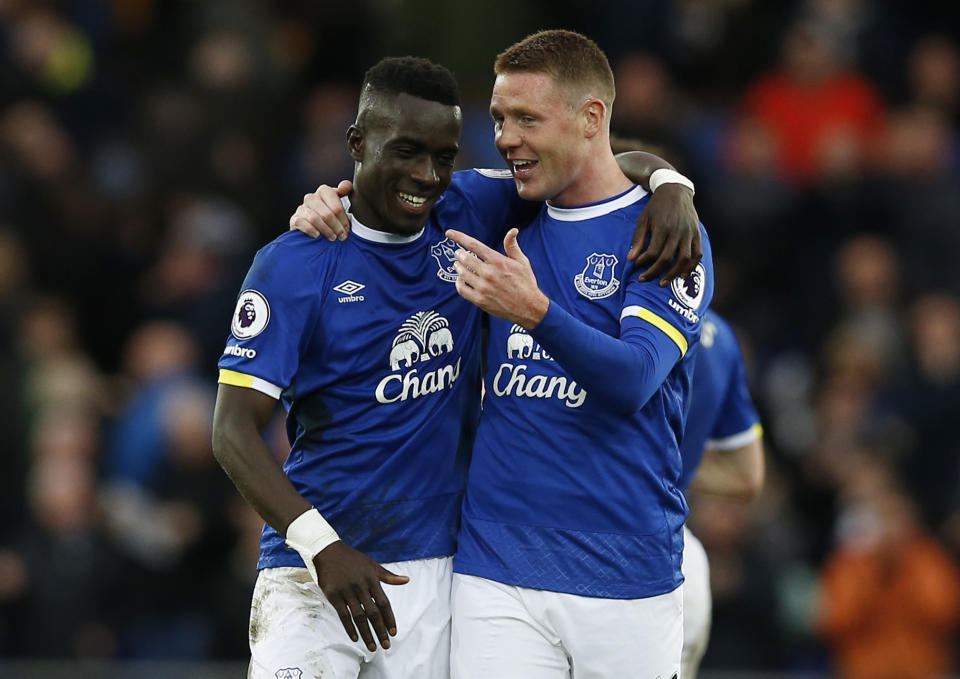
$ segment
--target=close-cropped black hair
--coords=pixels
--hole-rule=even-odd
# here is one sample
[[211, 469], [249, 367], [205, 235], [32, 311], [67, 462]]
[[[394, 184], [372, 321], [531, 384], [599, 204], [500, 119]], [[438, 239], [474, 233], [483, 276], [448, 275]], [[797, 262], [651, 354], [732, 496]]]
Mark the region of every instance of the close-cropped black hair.
[[367, 92], [368, 87], [376, 91], [399, 94], [404, 93], [423, 99], [451, 106], [460, 106], [460, 96], [458, 86], [452, 73], [446, 68], [423, 58], [407, 56], [405, 57], [388, 57], [381, 60], [366, 72], [361, 89], [361, 97]]

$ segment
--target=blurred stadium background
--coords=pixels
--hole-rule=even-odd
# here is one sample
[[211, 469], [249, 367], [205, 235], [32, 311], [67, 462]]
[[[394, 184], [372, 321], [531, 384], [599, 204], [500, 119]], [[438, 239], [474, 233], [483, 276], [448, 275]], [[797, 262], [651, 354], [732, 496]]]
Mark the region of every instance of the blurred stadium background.
[[[490, 0], [474, 3], [431, 0], [72, 0], [0, 0], [0, 579], [0, 677], [244, 676], [248, 608], [260, 524], [214, 463], [209, 442], [215, 374], [237, 288], [255, 249], [281, 232], [305, 191], [353, 174], [343, 141], [363, 72], [383, 55], [416, 53], [452, 67], [464, 89], [466, 126], [459, 166], [500, 166], [486, 110], [493, 56], [504, 47], [538, 28], [562, 27], [585, 31], [608, 52], [618, 80], [613, 130], [662, 154], [696, 181], [698, 211], [712, 233], [718, 273], [716, 306], [742, 335], [766, 429], [769, 480], [761, 498], [750, 506], [694, 497], [691, 524], [710, 554], [715, 602], [713, 636], [701, 676], [921, 679], [955, 672], [960, 618], [960, 182], [960, 24], [946, 2], [862, 0]], [[282, 455], [280, 427], [272, 435]]]

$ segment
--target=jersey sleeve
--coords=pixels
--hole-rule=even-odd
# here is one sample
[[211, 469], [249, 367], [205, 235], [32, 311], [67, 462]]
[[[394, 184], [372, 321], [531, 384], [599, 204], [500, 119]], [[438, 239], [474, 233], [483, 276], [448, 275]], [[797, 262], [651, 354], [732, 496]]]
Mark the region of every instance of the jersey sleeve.
[[311, 263], [303, 254], [312, 244], [305, 244], [298, 237], [284, 235], [258, 252], [242, 286], [230, 324], [231, 333], [219, 362], [219, 383], [255, 389], [276, 399], [293, 383], [302, 352], [315, 325], [312, 321], [317, 297]]
[[732, 365], [729, 383], [709, 439], [706, 444], [707, 448], [715, 450], [734, 450], [762, 437], [762, 426], [749, 391], [745, 366], [742, 354], [731, 329], [727, 329], [731, 336], [730, 358]]
[[502, 240], [509, 228], [526, 226], [540, 211], [543, 202], [523, 200], [518, 194], [510, 170], [472, 169], [454, 173], [453, 180], [436, 208], [453, 219], [447, 223], [460, 224], [457, 228], [482, 241], [489, 246], [496, 248], [502, 244]]
[[[713, 295], [713, 278], [709, 247], [706, 243], [704, 257], [691, 274], [683, 279], [677, 278], [665, 287], [654, 281], [642, 283], [632, 276], [627, 288], [624, 305], [621, 314], [621, 336], [627, 338], [642, 328], [654, 327], [674, 344], [682, 357], [699, 341], [703, 315]], [[706, 242], [705, 233], [701, 232]]]

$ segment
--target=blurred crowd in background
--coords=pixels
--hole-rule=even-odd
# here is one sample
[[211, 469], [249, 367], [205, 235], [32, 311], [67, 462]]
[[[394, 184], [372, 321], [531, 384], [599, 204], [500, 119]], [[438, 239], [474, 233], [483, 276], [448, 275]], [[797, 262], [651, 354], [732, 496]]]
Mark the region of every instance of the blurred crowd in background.
[[[740, 331], [765, 429], [768, 471], [764, 495], [751, 505], [693, 496], [690, 524], [711, 555], [714, 598], [713, 639], [703, 667], [824, 672], [874, 679], [942, 676], [955, 668], [960, 628], [960, 25], [942, 2], [864, 0], [584, 0], [457, 2], [434, 0], [72, 0], [0, 0], [0, 609], [0, 657], [243, 659], [260, 521], [236, 493], [209, 450], [216, 373], [237, 291], [255, 250], [283, 231], [304, 193], [353, 174], [344, 142], [364, 70], [384, 55], [425, 55], [453, 69], [463, 87], [466, 126], [459, 166], [501, 167], [486, 109], [494, 54], [535, 29], [561, 27], [584, 31], [606, 50], [617, 75], [613, 132], [665, 157], [697, 183], [696, 205], [713, 241], [717, 272], [716, 308]], [[270, 436], [281, 460], [286, 448], [279, 420]]]

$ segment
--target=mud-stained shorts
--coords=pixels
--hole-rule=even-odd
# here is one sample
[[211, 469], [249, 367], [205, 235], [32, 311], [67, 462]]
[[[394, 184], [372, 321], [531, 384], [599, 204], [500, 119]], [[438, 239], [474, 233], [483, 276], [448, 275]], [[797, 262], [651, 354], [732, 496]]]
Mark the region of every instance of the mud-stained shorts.
[[248, 679], [447, 679], [449, 675], [452, 557], [381, 564], [392, 572], [411, 577], [407, 584], [399, 586], [382, 585], [396, 616], [398, 635], [391, 638], [391, 649], [369, 652], [361, 641], [354, 642], [348, 637], [336, 612], [304, 568], [273, 568], [260, 571], [253, 594], [249, 634], [251, 654]]

